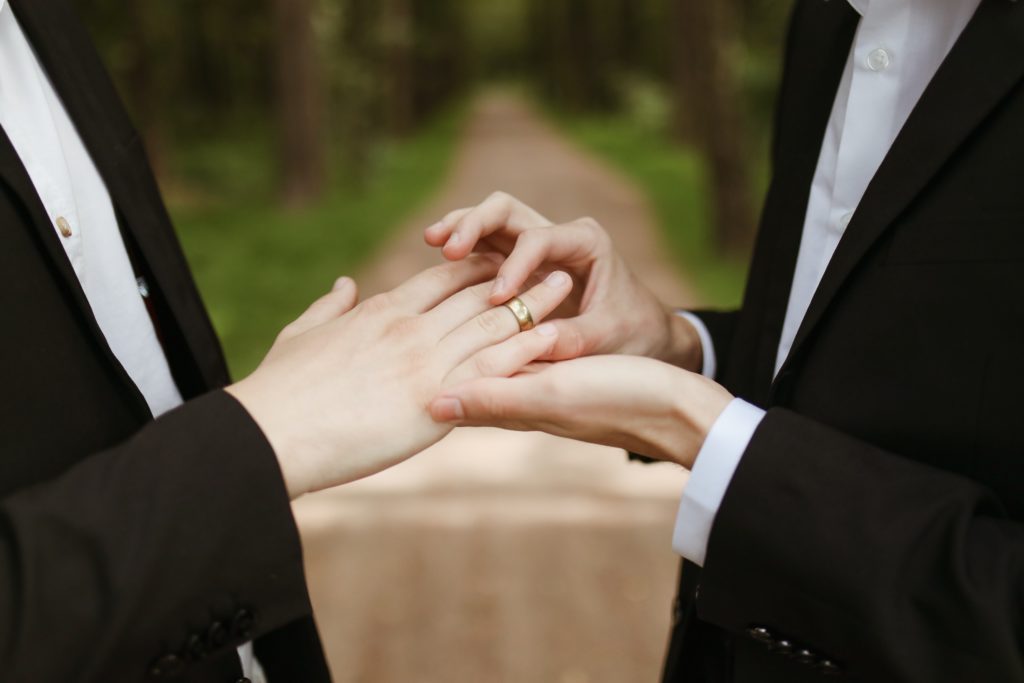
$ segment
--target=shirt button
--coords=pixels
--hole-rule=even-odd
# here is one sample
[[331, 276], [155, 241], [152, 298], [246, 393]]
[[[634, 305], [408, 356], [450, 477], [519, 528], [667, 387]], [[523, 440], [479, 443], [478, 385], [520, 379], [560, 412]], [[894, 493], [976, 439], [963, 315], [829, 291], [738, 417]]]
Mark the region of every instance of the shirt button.
[[870, 52], [867, 57], [866, 62], [868, 68], [873, 71], [885, 71], [891, 64], [891, 55], [885, 49], [879, 48]]
[[68, 238], [72, 236], [72, 229], [70, 224], [65, 217], [61, 216], [56, 219], [56, 225], [60, 233], [64, 238]]

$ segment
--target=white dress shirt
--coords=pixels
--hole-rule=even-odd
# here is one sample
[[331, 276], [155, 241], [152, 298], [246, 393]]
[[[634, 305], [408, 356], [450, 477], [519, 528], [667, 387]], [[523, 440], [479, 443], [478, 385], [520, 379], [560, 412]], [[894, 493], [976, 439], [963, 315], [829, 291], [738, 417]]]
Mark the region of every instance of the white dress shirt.
[[[775, 365], [776, 374], [785, 361], [814, 294], [844, 232], [870, 182], [925, 89], [979, 5], [980, 0], [848, 0], [855, 10], [862, 15], [834, 102], [811, 187], [801, 243]], [[702, 566], [714, 518], [738, 464], [765, 412], [736, 398], [714, 424], [700, 452], [680, 504], [673, 540], [675, 552]], [[710, 376], [714, 373], [714, 353], [706, 330], [695, 317], [686, 316], [699, 327], [706, 358], [711, 357]]]
[[[148, 312], [122, 237], [108, 191], [80, 137], [5, 0], [0, 0], [0, 123], [23, 164], [84, 291], [93, 314], [111, 350], [144, 397], [155, 417], [183, 403]], [[239, 649], [245, 674], [259, 682], [261, 674], [253, 658], [251, 643]]]

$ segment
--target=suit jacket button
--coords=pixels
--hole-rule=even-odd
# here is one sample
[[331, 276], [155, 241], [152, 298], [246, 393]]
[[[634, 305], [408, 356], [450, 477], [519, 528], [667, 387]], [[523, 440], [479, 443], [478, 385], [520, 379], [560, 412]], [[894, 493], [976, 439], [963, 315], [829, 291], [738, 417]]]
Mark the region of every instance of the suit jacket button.
[[842, 669], [834, 662], [828, 659], [822, 659], [817, 665], [820, 672], [826, 675], [838, 675], [842, 673]]
[[815, 653], [807, 649], [801, 649], [795, 653], [795, 659], [800, 663], [806, 665], [811, 665], [817, 663], [818, 659]]
[[206, 641], [208, 650], [212, 651], [224, 646], [227, 641], [228, 633], [223, 623], [219, 621], [215, 621], [208, 628], [206, 636]]
[[205, 658], [207, 653], [206, 644], [201, 636], [197, 634], [191, 634], [187, 640], [185, 646], [184, 651], [187, 657], [194, 661], [199, 661]]
[[169, 677], [177, 676], [185, 670], [185, 662], [181, 657], [175, 654], [166, 654], [154, 661], [149, 670], [149, 675], [154, 678]]
[[784, 639], [780, 639], [773, 644], [771, 648], [772, 651], [780, 656], [789, 657], [793, 656], [794, 651], [794, 647], [791, 641]]
[[672, 622], [674, 626], [682, 622], [684, 614], [683, 605], [681, 598], [677, 596], [673, 602], [672, 611]]
[[774, 637], [770, 630], [762, 626], [752, 626], [748, 631], [748, 635], [757, 642], [770, 645], [775, 641]]
[[242, 638], [247, 639], [251, 637], [253, 628], [255, 624], [255, 617], [251, 611], [243, 608], [238, 611], [235, 615], [232, 622], [232, 629], [233, 633]]

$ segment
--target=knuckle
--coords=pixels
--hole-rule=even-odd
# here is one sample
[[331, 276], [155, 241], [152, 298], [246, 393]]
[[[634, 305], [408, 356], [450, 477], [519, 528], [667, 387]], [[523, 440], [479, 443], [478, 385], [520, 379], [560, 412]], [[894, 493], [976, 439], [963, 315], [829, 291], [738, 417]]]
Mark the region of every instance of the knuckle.
[[516, 246], [520, 249], [530, 252], [534, 252], [543, 248], [549, 237], [548, 232], [538, 229], [532, 229], [522, 232], [518, 238]]
[[506, 316], [510, 315], [500, 307], [496, 307], [488, 310], [476, 317], [475, 321], [478, 327], [483, 333], [489, 337], [495, 337], [503, 334], [507, 331], [506, 322]]
[[486, 305], [489, 300], [490, 293], [492, 289], [493, 285], [490, 281], [475, 285], [474, 285], [465, 290], [465, 294], [471, 297], [475, 300], [483, 303]]
[[464, 207], [451, 211], [442, 219], [442, 223], [449, 225], [453, 224], [457, 222], [468, 213], [471, 209]]
[[443, 265], [433, 266], [424, 274], [429, 281], [429, 286], [443, 287], [451, 283], [454, 278], [457, 268], [457, 264], [441, 264]]
[[497, 372], [497, 364], [495, 360], [490, 354], [484, 353], [480, 353], [474, 358], [473, 365], [476, 374], [481, 377], [489, 377], [494, 376]]
[[362, 303], [359, 308], [363, 313], [371, 315], [379, 314], [389, 309], [394, 305], [393, 296], [391, 293], [382, 293], [369, 298]]
[[496, 396], [490, 395], [480, 396], [478, 400], [480, 410], [483, 415], [490, 418], [500, 420], [504, 419], [509, 413], [508, 406]]
[[417, 334], [420, 325], [419, 318], [414, 316], [402, 316], [390, 322], [387, 326], [387, 330], [388, 334], [402, 338], [410, 338]]
[[531, 246], [541, 243], [545, 235], [542, 231], [535, 229], [529, 229], [522, 232], [519, 236], [517, 240], [519, 244]]
[[586, 343], [582, 334], [577, 329], [570, 329], [567, 333], [563, 333], [562, 339], [568, 354], [572, 357], [579, 357], [585, 354], [586, 348]]
[[591, 216], [585, 216], [577, 220], [577, 224], [592, 232], [599, 233], [603, 233], [604, 229], [597, 220], [597, 219]]

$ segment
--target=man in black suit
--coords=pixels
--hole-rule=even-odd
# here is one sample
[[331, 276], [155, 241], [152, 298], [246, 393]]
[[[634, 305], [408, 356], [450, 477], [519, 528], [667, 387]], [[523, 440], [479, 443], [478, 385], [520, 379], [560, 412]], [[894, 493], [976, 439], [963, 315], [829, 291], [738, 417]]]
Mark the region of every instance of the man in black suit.
[[598, 224], [588, 219], [558, 226], [508, 196], [496, 195], [478, 207], [453, 213], [427, 230], [426, 239], [457, 261], [479, 245], [509, 253], [493, 296], [499, 300], [537, 268], [565, 267], [586, 286], [577, 317], [559, 321], [559, 341], [548, 360], [563, 360], [510, 379], [480, 379], [445, 392], [432, 406], [436, 420], [535, 429], [627, 448], [691, 468], [673, 545], [685, 559], [664, 675], [665, 682], [808, 682], [840, 677], [861, 682], [1024, 682], [1024, 438], [1019, 427], [1024, 370], [1024, 10], [1011, 0], [799, 0], [791, 22], [775, 130], [774, 170], [741, 311], [679, 315], [663, 307], [631, 276]]
[[[143, 150], [87, 37], [66, 0], [0, 0], [0, 307], [4, 320], [0, 341], [0, 676], [5, 683], [111, 682], [171, 679], [197, 682], [316, 683], [329, 680], [305, 586], [301, 549], [288, 502], [308, 491], [344, 483], [395, 464], [439, 439], [449, 430], [431, 421], [425, 407], [443, 386], [481, 372], [513, 373], [555, 342], [550, 326], [522, 334], [518, 318], [486, 300], [500, 258], [486, 256], [425, 271], [397, 289], [356, 306], [356, 285], [345, 277], [284, 330], [255, 373], [231, 386], [221, 352], [170, 226]], [[539, 320], [569, 293], [571, 279], [558, 273], [521, 297]]]

